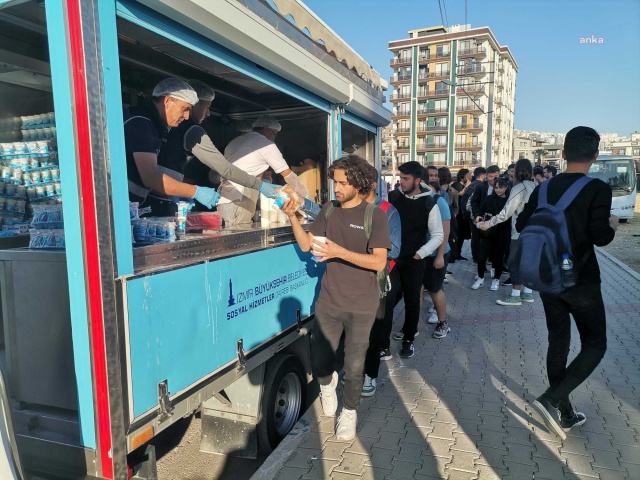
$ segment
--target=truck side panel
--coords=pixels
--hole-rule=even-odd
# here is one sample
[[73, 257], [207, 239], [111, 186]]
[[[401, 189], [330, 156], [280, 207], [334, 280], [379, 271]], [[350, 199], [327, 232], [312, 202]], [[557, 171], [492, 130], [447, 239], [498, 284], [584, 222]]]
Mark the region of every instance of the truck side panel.
[[158, 384], [166, 379], [172, 396], [203, 379], [222, 366], [237, 359], [237, 340], [242, 339], [247, 352], [295, 323], [298, 308], [303, 318], [311, 314], [319, 291], [319, 281], [324, 268], [311, 260], [310, 254], [301, 252], [297, 245], [287, 245], [134, 279], [127, 282], [128, 327], [132, 413], [135, 419], [158, 405]]

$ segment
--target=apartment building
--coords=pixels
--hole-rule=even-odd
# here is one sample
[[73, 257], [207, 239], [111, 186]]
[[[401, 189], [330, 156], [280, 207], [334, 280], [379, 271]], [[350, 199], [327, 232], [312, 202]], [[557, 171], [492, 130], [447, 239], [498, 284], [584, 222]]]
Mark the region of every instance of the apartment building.
[[635, 132], [631, 134], [631, 140], [629, 141], [612, 142], [610, 146], [612, 154], [617, 155], [625, 155], [632, 156], [635, 161], [640, 162], [640, 132]]
[[389, 49], [393, 54], [391, 65], [394, 71], [391, 81], [394, 91], [390, 99], [393, 105], [392, 123], [395, 141], [395, 153], [398, 165], [410, 160], [416, 160], [423, 164], [444, 165], [457, 168], [496, 165], [505, 168], [511, 162], [516, 78], [518, 66], [508, 47], [500, 45], [488, 27], [474, 28], [468, 25], [440, 26], [408, 31], [409, 38], [389, 42]]

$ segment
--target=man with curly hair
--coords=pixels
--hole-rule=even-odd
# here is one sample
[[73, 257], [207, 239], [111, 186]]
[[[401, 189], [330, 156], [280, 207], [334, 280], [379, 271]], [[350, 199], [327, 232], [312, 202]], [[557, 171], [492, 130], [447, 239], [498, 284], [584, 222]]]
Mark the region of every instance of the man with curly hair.
[[[304, 231], [295, 214], [295, 207], [290, 200], [281, 208], [289, 217], [297, 243], [303, 252], [311, 250], [318, 262], [326, 262], [327, 266], [315, 306], [316, 325], [312, 337], [312, 371], [320, 386], [320, 395], [324, 416], [335, 416], [337, 405], [336, 387], [338, 382], [338, 374], [334, 370], [336, 352], [343, 332], [345, 333], [344, 361], [345, 379], [343, 394], [343, 409], [337, 421], [336, 436], [339, 441], [352, 440], [356, 435], [357, 411], [363, 386], [365, 356], [369, 343], [369, 337], [379, 302], [379, 296], [376, 272], [383, 271], [387, 262], [387, 252], [391, 249], [389, 225], [385, 212], [378, 207], [374, 208], [369, 240], [365, 233], [365, 213], [368, 205], [362, 198], [371, 188], [371, 178], [367, 173], [368, 166], [364, 160], [352, 154], [333, 162], [328, 173], [334, 184], [336, 201], [325, 205], [315, 221], [310, 225], [308, 233]], [[333, 206], [328, 216], [329, 205]]]

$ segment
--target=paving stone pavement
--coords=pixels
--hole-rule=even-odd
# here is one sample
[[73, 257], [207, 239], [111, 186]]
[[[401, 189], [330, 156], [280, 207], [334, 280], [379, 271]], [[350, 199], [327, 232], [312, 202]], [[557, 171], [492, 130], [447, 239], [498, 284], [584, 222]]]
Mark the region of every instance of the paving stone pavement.
[[[399, 343], [392, 345], [393, 360], [382, 363], [376, 396], [362, 399], [358, 412], [357, 438], [349, 442], [338, 442], [333, 434], [335, 419], [322, 416], [319, 401], [315, 402], [292, 432], [252, 478], [285, 480], [338, 479], [356, 480], [459, 479], [640, 479], [640, 275], [629, 272], [609, 257], [599, 254], [608, 324], [608, 349], [605, 357], [592, 376], [571, 395], [574, 406], [587, 415], [587, 423], [571, 431], [564, 442], [548, 430], [529, 402], [542, 393], [547, 384], [545, 362], [547, 345], [545, 319], [540, 299], [520, 307], [500, 307], [494, 301], [509, 291], [507, 286], [491, 293], [488, 282], [477, 292], [470, 289], [476, 271], [470, 262], [458, 262], [451, 266], [450, 283], [446, 286], [448, 319], [452, 330], [446, 338], [439, 340], [430, 337], [433, 326], [420, 321], [421, 335], [415, 340], [416, 354], [411, 360], [398, 358]], [[579, 337], [574, 325], [572, 332], [571, 360], [579, 350]], [[404, 316], [401, 302], [395, 310], [394, 331], [401, 326]], [[421, 319], [427, 318], [425, 301]]]

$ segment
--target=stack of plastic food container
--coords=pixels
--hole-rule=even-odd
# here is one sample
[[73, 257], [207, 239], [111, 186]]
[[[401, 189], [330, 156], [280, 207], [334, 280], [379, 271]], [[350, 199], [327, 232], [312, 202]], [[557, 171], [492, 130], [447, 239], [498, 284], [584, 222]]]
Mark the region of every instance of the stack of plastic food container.
[[138, 202], [130, 202], [130, 217], [132, 228], [132, 243], [137, 244], [147, 244], [168, 243], [176, 241], [176, 223], [173, 217], [150, 217], [140, 218], [140, 215], [151, 212], [150, 208], [146, 208], [140, 209]]
[[64, 224], [62, 206], [61, 204], [46, 204], [44, 205], [33, 205], [34, 215], [31, 223], [29, 248], [36, 249], [65, 249]]

